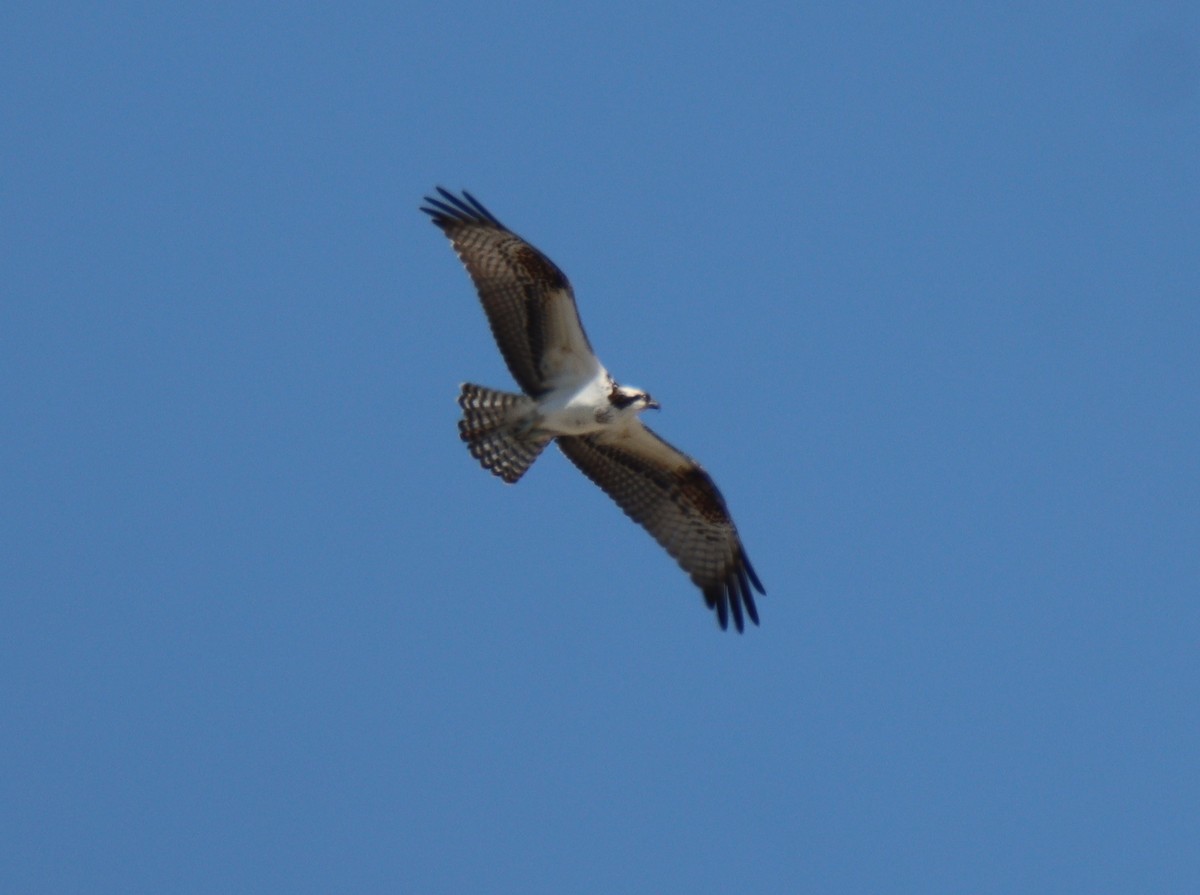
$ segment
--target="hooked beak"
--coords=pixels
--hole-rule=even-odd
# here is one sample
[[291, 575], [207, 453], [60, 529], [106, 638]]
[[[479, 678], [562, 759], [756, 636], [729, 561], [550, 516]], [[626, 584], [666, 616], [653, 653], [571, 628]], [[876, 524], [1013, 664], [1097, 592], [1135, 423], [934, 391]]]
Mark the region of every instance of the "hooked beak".
[[657, 410], [661, 409], [659, 402], [653, 399], [648, 397], [646, 403], [645, 407], [648, 409], [652, 409]]

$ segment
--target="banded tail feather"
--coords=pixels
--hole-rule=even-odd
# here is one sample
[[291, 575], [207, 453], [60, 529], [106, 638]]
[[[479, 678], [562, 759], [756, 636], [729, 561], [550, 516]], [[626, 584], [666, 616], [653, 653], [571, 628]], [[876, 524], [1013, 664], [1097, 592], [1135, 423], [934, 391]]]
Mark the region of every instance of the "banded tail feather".
[[469, 383], [463, 383], [458, 401], [464, 417], [458, 423], [460, 438], [467, 443], [470, 453], [486, 469], [511, 484], [519, 480], [553, 438], [551, 435], [522, 432], [523, 424], [528, 415], [536, 410], [536, 402], [527, 396], [495, 390]]

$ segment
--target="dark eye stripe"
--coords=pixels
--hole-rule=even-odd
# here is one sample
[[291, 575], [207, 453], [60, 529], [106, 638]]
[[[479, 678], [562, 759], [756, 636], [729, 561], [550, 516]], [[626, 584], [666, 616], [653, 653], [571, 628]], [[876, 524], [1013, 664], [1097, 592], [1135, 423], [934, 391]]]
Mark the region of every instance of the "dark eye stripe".
[[624, 408], [628, 406], [636, 400], [636, 397], [614, 392], [610, 397], [610, 402], [620, 408]]

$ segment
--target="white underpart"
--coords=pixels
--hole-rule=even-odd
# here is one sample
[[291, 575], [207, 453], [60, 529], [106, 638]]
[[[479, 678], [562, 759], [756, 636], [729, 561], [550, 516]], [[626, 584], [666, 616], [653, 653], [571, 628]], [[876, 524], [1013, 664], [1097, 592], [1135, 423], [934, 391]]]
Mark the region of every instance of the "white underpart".
[[597, 414], [613, 409], [609, 399], [611, 388], [609, 374], [597, 363], [595, 373], [585, 379], [575, 377], [561, 376], [553, 383], [552, 390], [538, 399], [536, 428], [557, 435], [582, 435], [608, 428], [617, 420], [607, 423], [597, 421]]

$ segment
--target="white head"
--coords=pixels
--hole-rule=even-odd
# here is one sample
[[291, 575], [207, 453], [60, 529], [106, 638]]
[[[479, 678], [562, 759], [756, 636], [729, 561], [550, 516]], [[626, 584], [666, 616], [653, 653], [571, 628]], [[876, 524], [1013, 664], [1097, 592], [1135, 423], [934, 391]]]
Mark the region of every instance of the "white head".
[[647, 409], [659, 409], [660, 405], [647, 393], [638, 388], [618, 385], [614, 382], [609, 397], [610, 403], [619, 411], [632, 410], [635, 414]]

